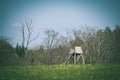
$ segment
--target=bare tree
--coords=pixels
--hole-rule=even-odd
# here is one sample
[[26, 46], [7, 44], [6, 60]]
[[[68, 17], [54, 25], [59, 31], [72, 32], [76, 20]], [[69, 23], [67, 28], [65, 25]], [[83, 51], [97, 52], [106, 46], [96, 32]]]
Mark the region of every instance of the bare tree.
[[92, 64], [93, 63], [106, 63], [110, 58], [112, 51], [113, 46], [112, 45], [112, 35], [110, 30], [109, 29], [105, 30], [88, 29], [87, 29], [84, 34], [85, 38], [84, 36], [85, 40], [84, 38], [84, 49], [85, 53], [86, 57], [85, 55], [86, 58], [85, 58], [87, 62], [88, 63]]
[[53, 31], [55, 30], [48, 29], [44, 31], [46, 32], [45, 33], [47, 37], [46, 36], [45, 40], [47, 47], [47, 49], [51, 49], [53, 46], [56, 39], [58, 35], [58, 32]]
[[72, 29], [70, 33], [71, 33], [72, 37], [70, 38], [71, 40], [70, 39], [71, 43], [71, 47], [80, 46], [82, 47], [83, 51], [83, 56], [85, 57], [83, 57], [85, 61], [85, 63], [91, 63], [91, 61], [93, 58], [93, 53], [95, 49], [93, 48], [95, 48], [94, 43], [94, 38], [96, 34], [97, 30], [91, 27], [87, 26], [83, 26], [83, 28], [81, 25], [81, 27], [77, 29], [75, 28]]
[[21, 24], [21, 30], [20, 28], [22, 35], [22, 47], [25, 46], [25, 27], [23, 26], [25, 26], [22, 22]]
[[53, 64], [54, 58], [53, 59], [54, 53], [53, 51], [52, 53], [53, 47], [54, 45], [55, 47], [55, 42], [58, 35], [58, 32], [55, 31], [51, 29], [46, 29], [48, 30], [45, 30], [46, 37], [45, 38], [45, 46], [47, 50], [46, 49], [46, 53], [47, 53], [49, 54], [45, 54], [46, 58], [46, 64]]
[[34, 27], [32, 19], [28, 18], [27, 19], [26, 17], [25, 22], [22, 22], [20, 28], [20, 29], [22, 36], [22, 45], [25, 49], [26, 47], [26, 51], [28, 48], [30, 43], [35, 40], [39, 37], [39, 34], [37, 34], [37, 35], [33, 37], [34, 31]]

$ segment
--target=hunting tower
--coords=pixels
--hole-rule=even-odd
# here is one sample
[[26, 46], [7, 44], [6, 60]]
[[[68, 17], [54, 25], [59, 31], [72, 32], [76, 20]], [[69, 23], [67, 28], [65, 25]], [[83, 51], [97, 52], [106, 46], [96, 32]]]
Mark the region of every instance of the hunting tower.
[[79, 46], [75, 46], [74, 48], [70, 49], [69, 56], [66, 61], [65, 63], [69, 63], [70, 59], [72, 58], [72, 59], [75, 65], [77, 63], [81, 56], [82, 62], [84, 65], [84, 60], [82, 48]]

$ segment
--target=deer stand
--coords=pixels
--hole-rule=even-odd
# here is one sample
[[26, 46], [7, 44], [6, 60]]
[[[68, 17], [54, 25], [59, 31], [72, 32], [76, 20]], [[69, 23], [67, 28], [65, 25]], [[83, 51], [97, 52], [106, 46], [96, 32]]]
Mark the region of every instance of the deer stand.
[[69, 63], [71, 62], [75, 64], [78, 63], [79, 59], [82, 58], [82, 62], [84, 65], [84, 59], [83, 55], [82, 48], [78, 46], [78, 47], [73, 48], [75, 49], [70, 49], [69, 56], [65, 62], [66, 63], [64, 64]]

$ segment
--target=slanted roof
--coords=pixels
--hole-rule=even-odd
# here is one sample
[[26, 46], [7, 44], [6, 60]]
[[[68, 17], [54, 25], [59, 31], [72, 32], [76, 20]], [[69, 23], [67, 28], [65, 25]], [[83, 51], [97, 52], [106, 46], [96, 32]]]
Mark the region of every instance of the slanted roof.
[[74, 49], [70, 49], [69, 55], [70, 54], [74, 54], [74, 53], [78, 54], [82, 54], [83, 52], [81, 47], [80, 46], [76, 46]]
[[69, 55], [70, 54], [74, 54], [75, 50], [74, 52], [74, 49], [70, 49]]
[[82, 54], [83, 52], [81, 47], [80, 46], [76, 46], [75, 49], [75, 53]]

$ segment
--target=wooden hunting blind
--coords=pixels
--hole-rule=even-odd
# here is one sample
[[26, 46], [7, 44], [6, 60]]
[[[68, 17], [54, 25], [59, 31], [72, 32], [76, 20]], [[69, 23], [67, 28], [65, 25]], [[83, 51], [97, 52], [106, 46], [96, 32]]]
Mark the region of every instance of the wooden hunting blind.
[[80, 58], [81, 57], [82, 57], [83, 65], [84, 63], [83, 52], [81, 47], [79, 46], [75, 46], [74, 48], [70, 49], [69, 55], [69, 59], [68, 57], [67, 62], [70, 58], [74, 58], [73, 61], [75, 63], [77, 63]]

